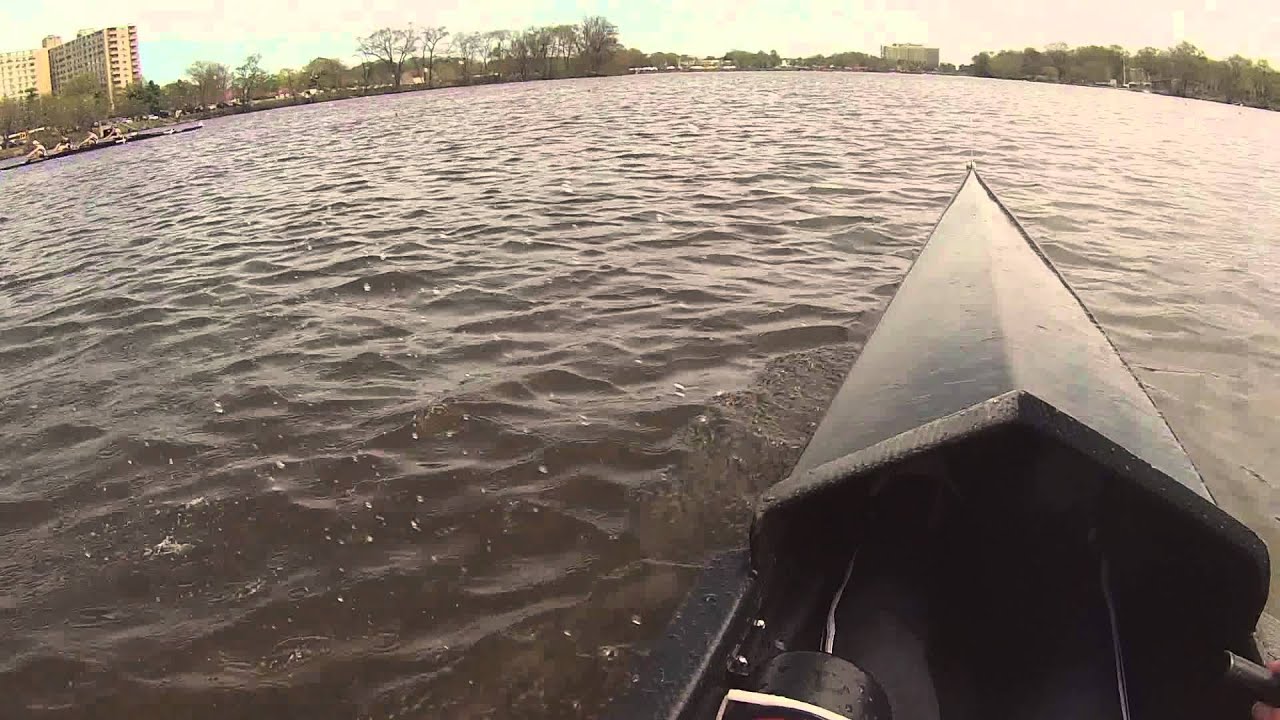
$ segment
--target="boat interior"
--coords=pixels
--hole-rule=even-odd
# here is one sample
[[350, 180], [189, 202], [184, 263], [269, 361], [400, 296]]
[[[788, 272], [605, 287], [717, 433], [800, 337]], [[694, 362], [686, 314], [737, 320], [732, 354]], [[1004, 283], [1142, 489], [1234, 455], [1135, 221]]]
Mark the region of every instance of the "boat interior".
[[1084, 451], [1048, 433], [1015, 423], [998, 425], [844, 477], [830, 476], [819, 487], [765, 513], [752, 540], [760, 591], [754, 619], [731, 653], [732, 686], [757, 690], [771, 663], [786, 652], [829, 650], [874, 677], [890, 699], [894, 720], [994, 718], [1179, 718], [1248, 717], [1249, 701], [1223, 685], [1223, 651], [1256, 657], [1250, 634], [1266, 595], [1238, 580], [1257, 576], [1257, 566], [1233, 544], [1238, 538], [1198, 510], [1210, 503], [1182, 495], [1137, 459]]

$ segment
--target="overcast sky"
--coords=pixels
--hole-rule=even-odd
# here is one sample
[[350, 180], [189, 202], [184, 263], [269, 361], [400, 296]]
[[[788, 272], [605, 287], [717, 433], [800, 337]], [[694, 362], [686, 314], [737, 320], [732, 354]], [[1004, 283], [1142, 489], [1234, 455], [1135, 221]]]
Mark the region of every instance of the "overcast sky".
[[205, 0], [198, 2], [139, 0], [0, 0], [0, 51], [37, 47], [47, 33], [73, 38], [77, 29], [120, 24], [138, 25], [144, 76], [162, 83], [178, 78], [193, 60], [211, 60], [235, 65], [251, 52], [260, 52], [268, 68], [296, 67], [319, 55], [351, 59], [356, 37], [384, 25], [444, 25], [454, 31], [517, 29], [533, 24], [572, 23], [587, 14], [603, 14], [618, 25], [623, 43], [645, 50], [716, 56], [732, 49], [777, 50], [783, 57], [852, 50], [877, 53], [881, 43], [919, 42], [940, 47], [943, 61], [962, 63], [979, 50], [1038, 46], [1058, 41], [1070, 44], [1118, 44], [1133, 49], [1148, 45], [1167, 47], [1186, 38], [1217, 58], [1236, 53], [1280, 63], [1280, 0], [1039, 0], [1003, 2], [984, 0], [481, 0], [372, 0], [333, 2], [297, 0]]

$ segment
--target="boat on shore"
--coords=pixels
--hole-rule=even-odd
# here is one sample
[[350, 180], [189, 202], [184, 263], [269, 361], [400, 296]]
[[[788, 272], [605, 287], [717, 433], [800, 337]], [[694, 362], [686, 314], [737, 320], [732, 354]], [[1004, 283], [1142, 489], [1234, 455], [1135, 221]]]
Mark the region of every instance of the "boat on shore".
[[1267, 599], [1270, 576], [1268, 551], [1259, 537], [1219, 507], [1168, 424], [1084, 305], [978, 174], [971, 168], [864, 347], [792, 473], [761, 496], [746, 544], [711, 561], [608, 717], [623, 719], [780, 718], [931, 720], [938, 718], [1246, 718], [1255, 695], [1224, 681], [1224, 652], [1259, 661], [1253, 634]]
[[200, 123], [194, 125], [170, 127], [130, 133], [118, 140], [97, 143], [93, 145], [74, 148], [60, 153], [49, 155], [43, 158], [23, 161], [0, 166], [0, 172], [43, 163], [68, 157], [104, 150], [121, 145], [146, 141], [178, 134], [182, 134], [202, 129], [204, 124]]

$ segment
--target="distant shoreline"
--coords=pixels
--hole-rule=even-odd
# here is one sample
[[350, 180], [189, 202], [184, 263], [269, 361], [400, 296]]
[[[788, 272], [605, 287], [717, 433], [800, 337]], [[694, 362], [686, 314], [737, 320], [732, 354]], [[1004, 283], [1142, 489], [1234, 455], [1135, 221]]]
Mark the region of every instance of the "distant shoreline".
[[[859, 73], [883, 75], [925, 75], [1071, 86], [1102, 90], [1116, 90], [1189, 99], [1280, 112], [1280, 107], [1262, 107], [1232, 103], [1223, 98], [1192, 95], [1182, 96], [1159, 91], [1141, 92], [1121, 87], [1102, 86], [1084, 83], [1070, 83], [1022, 78], [981, 77], [961, 72], [920, 72], [855, 68], [837, 68], [787, 67], [782, 68], [712, 69], [696, 70], [663, 70], [655, 72], [635, 72], [619, 75], [575, 76], [551, 78], [515, 79], [499, 79], [470, 84], [456, 83], [431, 86], [407, 85], [399, 87], [371, 88], [367, 92], [356, 87], [330, 91], [314, 96], [259, 100], [250, 105], [231, 105], [211, 111], [186, 113], [179, 117], [146, 122], [130, 131], [143, 130], [202, 121], [216, 118], [265, 112], [293, 107], [316, 105], [368, 97], [373, 97], [462, 88], [543, 82], [557, 82], [592, 78], [686, 74], [691, 75], [794, 72], [813, 73]], [[29, 151], [24, 147], [12, 147], [0, 152], [0, 161], [25, 156]]]

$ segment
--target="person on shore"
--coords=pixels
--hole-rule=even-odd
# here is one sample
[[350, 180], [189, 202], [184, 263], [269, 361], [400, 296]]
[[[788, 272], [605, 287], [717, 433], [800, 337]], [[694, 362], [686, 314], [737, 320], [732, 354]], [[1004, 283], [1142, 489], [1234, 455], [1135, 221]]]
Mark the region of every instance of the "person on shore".
[[26, 157], [27, 162], [46, 158], [49, 154], [44, 146], [39, 140], [31, 138], [32, 149]]

